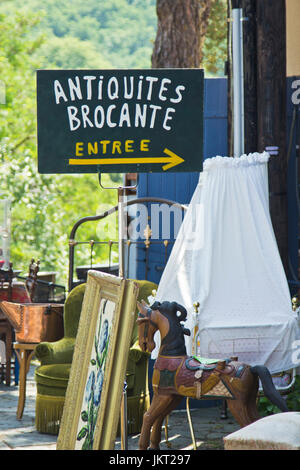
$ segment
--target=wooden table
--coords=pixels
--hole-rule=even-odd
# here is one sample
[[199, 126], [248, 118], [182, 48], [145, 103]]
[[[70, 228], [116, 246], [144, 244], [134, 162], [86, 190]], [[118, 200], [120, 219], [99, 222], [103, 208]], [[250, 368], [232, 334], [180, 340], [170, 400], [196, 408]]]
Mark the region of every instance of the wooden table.
[[17, 411], [17, 419], [22, 419], [25, 404], [26, 396], [26, 380], [27, 374], [29, 370], [30, 364], [31, 359], [34, 353], [36, 347], [38, 343], [14, 343], [13, 347], [16, 353], [20, 368], [19, 371], [19, 397]]

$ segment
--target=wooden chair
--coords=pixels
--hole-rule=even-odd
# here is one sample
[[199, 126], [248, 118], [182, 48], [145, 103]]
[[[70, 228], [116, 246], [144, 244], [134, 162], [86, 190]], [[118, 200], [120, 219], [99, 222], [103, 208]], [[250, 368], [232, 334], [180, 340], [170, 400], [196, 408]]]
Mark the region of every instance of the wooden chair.
[[37, 284], [37, 277], [40, 267], [39, 268], [40, 262], [41, 261], [37, 260], [36, 263], [33, 257], [29, 266], [29, 272], [25, 282], [27, 290], [29, 294], [32, 303], [34, 300], [35, 292]]
[[[5, 382], [7, 386], [10, 386], [11, 378], [11, 361], [13, 350], [14, 332], [13, 328], [6, 317], [1, 310], [0, 306], [0, 337], [5, 343], [6, 362], [5, 365]], [[12, 288], [13, 274], [12, 263], [9, 264], [9, 270], [4, 270], [0, 269], [0, 301], [3, 300], [12, 301]]]
[[[28, 275], [25, 280], [25, 285], [16, 281], [13, 282], [14, 274], [11, 262], [8, 271], [0, 269], [0, 301], [5, 300], [13, 302], [23, 303], [34, 302], [35, 291], [37, 283], [37, 273], [38, 275], [40, 261], [35, 262], [33, 258], [30, 263]], [[5, 343], [6, 358], [5, 367], [5, 375], [2, 368], [2, 376], [5, 376], [5, 384], [10, 387], [11, 379], [12, 365], [13, 345], [15, 338], [15, 331], [7, 318], [1, 310], [1, 303], [0, 306], [0, 337]], [[15, 369], [15, 381], [17, 384], [17, 379], [16, 368]], [[18, 365], [15, 361], [15, 366]]]
[[[41, 433], [58, 434], [60, 422], [62, 415], [76, 338], [86, 284], [81, 284], [73, 289], [66, 299], [64, 311], [64, 336], [61, 340], [54, 342], [43, 342], [37, 345], [35, 351], [35, 357], [42, 363], [35, 371], [35, 379], [37, 388], [35, 422], [36, 430]], [[138, 328], [136, 323], [132, 333], [126, 373], [127, 393], [127, 410], [128, 430], [129, 434], [139, 433], [142, 425], [143, 416], [150, 405], [150, 396], [148, 386], [148, 364], [149, 354], [142, 351], [138, 344]], [[157, 285], [149, 281], [138, 280], [134, 281], [139, 285], [138, 300], [147, 299], [154, 289], [157, 289]]]

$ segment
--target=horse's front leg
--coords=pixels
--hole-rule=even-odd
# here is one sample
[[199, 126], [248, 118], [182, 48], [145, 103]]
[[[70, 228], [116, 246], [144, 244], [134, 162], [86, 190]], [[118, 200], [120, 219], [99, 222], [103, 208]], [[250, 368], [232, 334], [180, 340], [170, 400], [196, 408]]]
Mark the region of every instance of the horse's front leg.
[[172, 395], [172, 399], [169, 404], [167, 408], [164, 411], [155, 421], [152, 428], [150, 439], [150, 449], [159, 449], [159, 445], [161, 440], [161, 435], [162, 425], [164, 420], [179, 404], [183, 397], [175, 395]]
[[154, 394], [151, 404], [147, 412], [144, 414], [142, 427], [139, 442], [139, 450], [146, 450], [148, 447], [150, 439], [151, 429], [152, 426], [156, 420], [161, 418], [161, 416], [165, 417], [165, 410], [170, 408], [169, 407], [174, 398], [174, 395], [169, 395], [161, 396], [157, 394]]

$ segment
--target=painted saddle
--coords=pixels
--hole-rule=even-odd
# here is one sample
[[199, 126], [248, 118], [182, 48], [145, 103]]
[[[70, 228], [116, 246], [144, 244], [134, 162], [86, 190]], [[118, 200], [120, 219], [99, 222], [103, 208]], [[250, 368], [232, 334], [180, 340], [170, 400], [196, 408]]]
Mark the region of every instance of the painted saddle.
[[235, 395], [233, 391], [242, 377], [248, 366], [245, 364], [237, 361], [237, 358], [233, 358], [221, 360], [209, 360], [192, 356], [171, 357], [167, 356], [159, 356], [154, 365], [153, 380], [152, 378], [154, 392], [160, 395], [173, 393], [197, 399], [228, 398], [234, 399]]

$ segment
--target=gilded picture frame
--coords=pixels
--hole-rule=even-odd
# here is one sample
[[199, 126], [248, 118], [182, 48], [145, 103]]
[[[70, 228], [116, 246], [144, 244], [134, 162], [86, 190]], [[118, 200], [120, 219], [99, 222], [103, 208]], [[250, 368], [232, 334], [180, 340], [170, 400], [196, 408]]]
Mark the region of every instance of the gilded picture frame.
[[134, 326], [138, 287], [134, 281], [127, 280], [101, 272], [90, 270], [88, 274], [87, 282], [78, 329], [63, 413], [57, 443], [57, 450], [113, 450], [119, 421], [122, 396], [131, 337]]

